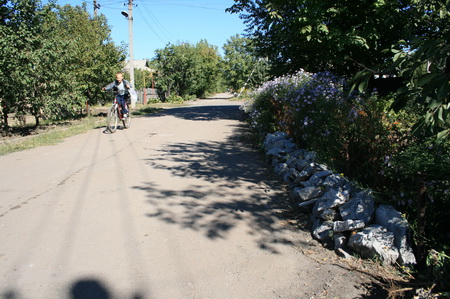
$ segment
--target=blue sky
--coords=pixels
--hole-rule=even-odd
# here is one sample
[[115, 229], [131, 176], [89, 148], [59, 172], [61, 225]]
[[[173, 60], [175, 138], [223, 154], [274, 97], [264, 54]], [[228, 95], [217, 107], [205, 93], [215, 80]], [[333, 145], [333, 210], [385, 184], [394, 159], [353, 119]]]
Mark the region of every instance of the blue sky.
[[[175, 44], [179, 42], [186, 42], [194, 44], [205, 38], [209, 44], [217, 46], [221, 55], [223, 54], [222, 47], [230, 37], [244, 32], [245, 26], [242, 20], [236, 15], [225, 12], [225, 9], [233, 6], [234, 0], [133, 0], [133, 43], [135, 60], [153, 58], [155, 50], [164, 48], [169, 43]], [[121, 10], [128, 11], [127, 0], [96, 0], [101, 7], [97, 12], [105, 15], [112, 30], [111, 36], [115, 43], [119, 45], [122, 41], [128, 44], [128, 20], [121, 14]], [[83, 0], [58, 0], [58, 4], [62, 5], [69, 4], [73, 6], [82, 4]], [[93, 0], [86, 0], [88, 11], [93, 15]]]

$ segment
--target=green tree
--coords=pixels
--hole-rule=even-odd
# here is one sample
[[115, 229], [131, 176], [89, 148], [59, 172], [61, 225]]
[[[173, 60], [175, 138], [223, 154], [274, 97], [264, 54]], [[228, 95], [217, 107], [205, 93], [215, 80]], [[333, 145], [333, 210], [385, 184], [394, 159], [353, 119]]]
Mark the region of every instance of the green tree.
[[387, 67], [391, 72], [395, 72], [406, 80], [406, 86], [398, 91], [394, 108], [398, 110], [413, 105], [417, 105], [423, 116], [414, 128], [416, 135], [436, 136], [438, 140], [450, 137], [450, 43], [450, 27], [450, 1], [428, 1], [413, 1], [414, 5], [411, 9], [411, 16], [418, 20], [410, 30], [410, 35], [393, 47], [394, 60], [387, 62]]
[[156, 56], [152, 63], [156, 67], [158, 74], [156, 81], [157, 88], [164, 92], [169, 96], [174, 95], [184, 97], [195, 95], [200, 97], [209, 92], [214, 91], [216, 85], [214, 82], [220, 80], [219, 64], [220, 58], [215, 47], [210, 45], [205, 41], [201, 41], [195, 46], [188, 43], [169, 44], [163, 49], [156, 50]]
[[201, 40], [195, 47], [195, 55], [197, 59], [196, 63], [194, 92], [197, 97], [203, 97], [208, 93], [217, 91], [221, 82], [220, 78], [221, 74], [219, 66], [220, 66], [221, 58], [219, 54], [216, 46], [211, 45], [205, 40]]
[[3, 7], [5, 12], [1, 26], [0, 35], [0, 46], [1, 50], [0, 70], [3, 81], [0, 91], [0, 97], [2, 101], [4, 125], [8, 126], [7, 113], [16, 113], [16, 115], [22, 115], [29, 111], [36, 117], [36, 123], [39, 124], [39, 115], [42, 111], [44, 100], [46, 94], [45, 90], [50, 86], [48, 81], [43, 82], [39, 75], [46, 66], [41, 64], [42, 60], [53, 56], [55, 49], [53, 48], [47, 49], [48, 45], [46, 41], [41, 38], [45, 36], [47, 27], [43, 26], [45, 14], [39, 1], [23, 0], [18, 0], [14, 1], [7, 1]]
[[450, 1], [428, 0], [407, 0], [403, 1], [391, 0], [359, 1], [335, 0], [316, 1], [310, 0], [236, 0], [234, 5], [227, 10], [232, 13], [239, 13], [248, 25], [247, 33], [254, 40], [257, 53], [263, 57], [268, 57], [273, 66], [274, 74], [290, 73], [302, 68], [310, 72], [329, 71], [349, 77], [355, 76], [355, 80], [360, 89], [367, 89], [367, 82], [373, 75], [386, 73], [403, 77], [408, 86], [399, 93], [394, 108], [401, 109], [411, 104], [424, 117], [416, 126], [416, 133], [436, 134], [440, 138], [449, 136], [450, 109], [448, 76], [449, 68], [448, 58], [449, 54], [448, 48], [450, 15]]
[[233, 90], [237, 90], [243, 87], [246, 83], [250, 89], [260, 85], [268, 79], [268, 64], [266, 60], [258, 58], [254, 53], [254, 47], [251, 39], [246, 38], [236, 35], [229, 38], [223, 48], [224, 52], [223, 67], [223, 75], [226, 82], [225, 85]]
[[3, 80], [0, 90], [0, 98], [2, 102], [4, 125], [8, 126], [7, 113], [14, 113], [19, 116], [28, 113], [34, 115], [38, 126], [40, 117], [57, 118], [65, 118], [73, 116], [83, 105], [86, 99], [97, 99], [101, 86], [112, 73], [119, 70], [123, 59], [123, 51], [115, 46], [109, 39], [109, 30], [104, 15], [92, 20], [87, 13], [85, 8], [66, 6], [62, 8], [51, 3], [43, 7], [39, 1], [27, 0], [2, 1], [0, 40], [0, 74]]
[[71, 72], [78, 83], [85, 100], [92, 104], [96, 104], [97, 100], [102, 99], [101, 88], [105, 83], [110, 81], [114, 74], [121, 71], [125, 57], [125, 48], [116, 46], [110, 38], [110, 29], [104, 14], [94, 18], [89, 15], [84, 4], [84, 7], [66, 5], [62, 7], [58, 7], [57, 14], [58, 21], [60, 28], [61, 40], [69, 36], [72, 43], [70, 44], [71, 58], [70, 66], [72, 66]]
[[151, 88], [152, 83], [152, 79], [151, 77], [152, 73], [149, 71], [140, 69], [136, 69], [134, 70], [135, 80], [135, 88], [136, 90], [146, 88]]

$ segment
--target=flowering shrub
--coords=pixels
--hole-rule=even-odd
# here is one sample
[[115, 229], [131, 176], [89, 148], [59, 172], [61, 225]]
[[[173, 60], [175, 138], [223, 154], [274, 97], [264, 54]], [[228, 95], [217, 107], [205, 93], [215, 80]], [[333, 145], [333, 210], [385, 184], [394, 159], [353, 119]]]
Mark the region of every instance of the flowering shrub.
[[276, 78], [271, 81], [266, 82], [254, 92], [251, 94], [252, 100], [245, 102], [241, 109], [248, 113], [250, 117], [250, 124], [254, 130], [258, 133], [262, 139], [266, 133], [271, 133], [277, 130], [285, 130], [287, 129], [285, 125], [286, 117], [285, 112], [287, 112], [285, 100], [290, 98], [290, 94], [294, 92], [311, 79], [311, 74], [307, 73], [302, 70], [296, 73], [297, 74]]
[[388, 103], [375, 96], [366, 96], [356, 93], [349, 95], [346, 91], [346, 81], [328, 72], [312, 74], [301, 71], [293, 75], [277, 78], [266, 83], [253, 93], [253, 102], [244, 104], [243, 110], [249, 113], [251, 126], [262, 136], [269, 132], [281, 130], [292, 136], [300, 147], [316, 151], [322, 160], [337, 170], [355, 178], [365, 181], [376, 178], [375, 174], [381, 170], [383, 158], [394, 148], [391, 143], [392, 139], [388, 139], [390, 122], [384, 115]]
[[325, 160], [332, 164], [342, 152], [342, 140], [341, 138], [346, 107], [347, 107], [347, 98], [344, 92], [345, 81], [327, 72], [312, 75], [310, 80], [300, 88], [291, 93], [291, 97], [287, 99], [289, 113], [291, 122], [288, 124], [289, 130], [300, 146], [314, 150]]

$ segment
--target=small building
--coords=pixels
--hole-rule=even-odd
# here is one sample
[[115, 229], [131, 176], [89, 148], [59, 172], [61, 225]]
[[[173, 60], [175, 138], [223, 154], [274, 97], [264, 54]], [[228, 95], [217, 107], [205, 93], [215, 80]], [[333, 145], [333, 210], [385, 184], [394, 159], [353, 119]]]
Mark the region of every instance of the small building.
[[[146, 60], [135, 60], [133, 61], [134, 69], [138, 69], [147, 71], [151, 72], [155, 72], [155, 70], [148, 67], [148, 61]], [[125, 65], [122, 71], [125, 72], [129, 73], [130, 67], [130, 61], [128, 60], [127, 59], [124, 63]]]
[[[156, 99], [158, 98], [158, 94], [156, 89], [154, 88], [148, 88], [144, 89], [136, 90], [138, 97], [138, 101], [136, 102], [146, 104], [149, 98], [150, 99]], [[152, 69], [148, 67], [148, 61], [146, 60], [134, 60], [133, 63], [134, 69], [137, 69], [147, 71], [151, 73], [156, 73], [156, 70]], [[130, 67], [130, 61], [128, 60], [124, 62], [124, 67], [121, 72], [129, 73]]]

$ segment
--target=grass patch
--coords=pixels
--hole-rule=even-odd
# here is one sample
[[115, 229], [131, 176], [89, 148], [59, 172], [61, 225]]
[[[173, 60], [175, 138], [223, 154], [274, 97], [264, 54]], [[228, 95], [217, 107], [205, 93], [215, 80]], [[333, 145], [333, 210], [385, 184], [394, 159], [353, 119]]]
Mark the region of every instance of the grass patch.
[[9, 153], [31, 149], [36, 147], [54, 145], [63, 141], [65, 138], [77, 135], [102, 126], [104, 125], [104, 117], [88, 117], [83, 119], [70, 122], [66, 122], [62, 125], [51, 125], [41, 126], [33, 131], [32, 135], [22, 137], [18, 136], [15, 136], [7, 138], [3, 138], [2, 142], [0, 145], [0, 155], [10, 154]]
[[142, 106], [138, 106], [137, 105], [136, 110], [132, 111], [132, 116], [137, 116], [135, 117], [144, 116], [150, 114], [154, 114], [159, 112], [164, 109], [161, 107], [156, 107], [152, 104], [148, 104], [150, 105]]

